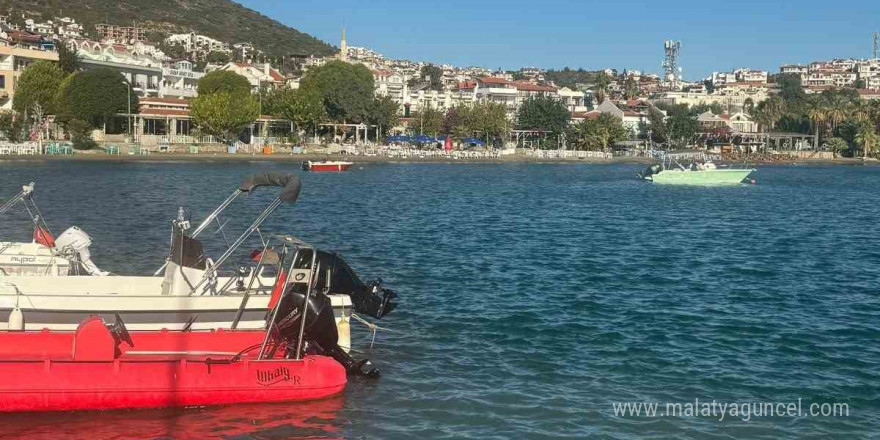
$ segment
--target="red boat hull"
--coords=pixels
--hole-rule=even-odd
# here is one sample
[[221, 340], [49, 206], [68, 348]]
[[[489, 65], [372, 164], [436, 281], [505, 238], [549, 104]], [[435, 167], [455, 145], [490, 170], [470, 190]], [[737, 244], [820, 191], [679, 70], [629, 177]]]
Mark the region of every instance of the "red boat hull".
[[346, 383], [346, 371], [332, 358], [321, 356], [307, 356], [300, 360], [278, 359], [256, 360], [255, 349], [238, 357], [233, 355], [261, 343], [265, 333], [256, 331], [178, 332], [134, 332], [130, 335], [135, 347], [116, 342], [99, 319], [93, 318], [83, 323], [76, 332], [0, 332], [0, 411], [45, 411], [100, 410], [220, 405], [239, 403], [294, 401], [324, 398], [342, 392]]
[[341, 392], [345, 386], [345, 372], [341, 365], [328, 357], [308, 356], [300, 361], [285, 360], [253, 361], [245, 360], [228, 364], [186, 360], [89, 362], [44, 361], [0, 363], [0, 411], [9, 412], [32, 411], [100, 410], [220, 405], [242, 403], [296, 401], [324, 398]]
[[310, 162], [308, 168], [309, 171], [323, 172], [322, 171], [328, 172], [332, 171], [333, 172], [346, 171], [354, 164], [350, 163], [330, 163]]

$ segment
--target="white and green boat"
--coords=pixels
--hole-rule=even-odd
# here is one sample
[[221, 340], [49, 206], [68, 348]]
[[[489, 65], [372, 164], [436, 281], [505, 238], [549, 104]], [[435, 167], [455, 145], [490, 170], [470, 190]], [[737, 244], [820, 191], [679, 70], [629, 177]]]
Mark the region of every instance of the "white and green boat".
[[699, 162], [695, 161], [689, 166], [684, 166], [668, 156], [662, 163], [650, 166], [644, 172], [639, 174], [640, 178], [660, 184], [701, 185], [707, 186], [722, 185], [734, 185], [741, 184], [756, 169], [746, 168], [719, 167], [710, 161]]

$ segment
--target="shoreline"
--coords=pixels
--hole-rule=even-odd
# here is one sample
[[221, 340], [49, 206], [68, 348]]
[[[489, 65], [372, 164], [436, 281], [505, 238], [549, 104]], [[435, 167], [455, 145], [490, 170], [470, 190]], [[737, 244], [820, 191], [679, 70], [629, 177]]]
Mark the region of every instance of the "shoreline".
[[[648, 164], [656, 162], [652, 158], [642, 157], [615, 157], [611, 159], [585, 158], [539, 158], [520, 155], [501, 156], [500, 158], [473, 158], [456, 160], [444, 157], [397, 157], [375, 156], [357, 156], [341, 154], [251, 154], [205, 153], [199, 154], [177, 153], [156, 153], [148, 155], [112, 155], [101, 153], [80, 153], [72, 155], [18, 155], [0, 156], [0, 162], [50, 162], [57, 161], [88, 162], [233, 162], [251, 161], [297, 163], [308, 160], [344, 160], [363, 163], [456, 163], [460, 164], [479, 163], [559, 163], [571, 164], [575, 163], [594, 164]], [[814, 159], [801, 159], [793, 158], [789, 160], [749, 160], [746, 165], [788, 165], [799, 164], [822, 165], [879, 165], [877, 161], [865, 162], [860, 158]], [[741, 161], [731, 161], [719, 160], [723, 164], [741, 164]]]

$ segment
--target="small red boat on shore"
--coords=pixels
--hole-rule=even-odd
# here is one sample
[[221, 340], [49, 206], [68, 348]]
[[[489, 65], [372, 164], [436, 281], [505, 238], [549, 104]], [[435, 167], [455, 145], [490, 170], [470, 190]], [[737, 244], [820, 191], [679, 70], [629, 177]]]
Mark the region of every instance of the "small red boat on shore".
[[341, 161], [330, 161], [327, 160], [323, 161], [303, 161], [302, 166], [303, 170], [310, 171], [347, 171], [353, 164], [353, 162]]
[[99, 317], [89, 317], [74, 331], [56, 331], [0, 332], [0, 412], [41, 411], [100, 410], [220, 405], [238, 403], [297, 401], [324, 398], [341, 392], [346, 384], [346, 369], [331, 357], [311, 355], [288, 359], [287, 342], [266, 337], [266, 332], [257, 330], [159, 331], [128, 332], [123, 324], [106, 325]]

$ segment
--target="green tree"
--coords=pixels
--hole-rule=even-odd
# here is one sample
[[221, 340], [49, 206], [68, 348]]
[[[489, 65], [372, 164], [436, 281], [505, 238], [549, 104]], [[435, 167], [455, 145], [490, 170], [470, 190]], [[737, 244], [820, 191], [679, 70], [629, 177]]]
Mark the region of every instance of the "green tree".
[[699, 129], [699, 124], [696, 117], [682, 114], [678, 114], [668, 118], [666, 124], [667, 136], [672, 143], [678, 147], [684, 147], [690, 143], [694, 138]]
[[448, 109], [445, 115], [444, 120], [441, 126], [441, 131], [446, 134], [459, 138], [469, 137], [472, 133], [472, 129], [468, 126], [470, 113], [470, 107], [464, 106], [459, 106]]
[[860, 99], [848, 103], [847, 108], [847, 113], [850, 119], [860, 123], [868, 123], [871, 119], [871, 107], [865, 102]]
[[710, 79], [706, 79], [702, 82], [705, 88], [708, 93], [714, 93], [715, 89], [715, 87], [714, 82]]
[[371, 71], [362, 64], [351, 64], [340, 61], [331, 61], [322, 66], [310, 69], [301, 80], [299, 88], [314, 91], [322, 97], [326, 113], [333, 120], [341, 122], [363, 122], [367, 117], [374, 101], [374, 80]]
[[593, 85], [594, 95], [596, 98], [596, 103], [601, 104], [606, 98], [608, 93], [611, 80], [604, 71], [597, 74]]
[[627, 76], [624, 85], [624, 95], [626, 99], [633, 99], [637, 98], [639, 93], [639, 89], [638, 84], [633, 76]]
[[862, 147], [863, 153], [863, 159], [867, 159], [880, 145], [880, 136], [874, 131], [872, 127], [865, 126], [858, 134], [855, 139], [856, 143]]
[[434, 90], [439, 91], [443, 90], [442, 77], [443, 73], [442, 69], [432, 64], [427, 64], [421, 68], [420, 73], [420, 79], [424, 81], [428, 81], [430, 90]]
[[548, 132], [553, 135], [558, 135], [564, 132], [568, 129], [570, 117], [571, 116], [565, 104], [558, 100], [547, 96], [536, 96], [528, 99], [522, 103], [517, 112], [516, 121], [516, 127], [520, 130], [536, 130]]
[[806, 109], [807, 116], [810, 120], [817, 136], [819, 136], [821, 132], [821, 128], [827, 119], [827, 115], [825, 107], [822, 101], [817, 96], [808, 100], [805, 107]]
[[12, 142], [20, 142], [25, 140], [26, 134], [26, 129], [23, 118], [17, 117], [13, 112], [5, 111], [0, 113], [0, 134], [4, 138]]
[[85, 121], [78, 119], [73, 119], [66, 122], [67, 129], [71, 135], [71, 139], [74, 149], [81, 150], [89, 150], [98, 146], [91, 136], [93, 128], [92, 125]]
[[168, 57], [173, 60], [180, 60], [187, 59], [191, 56], [187, 51], [184, 45], [180, 43], [168, 43], [164, 42], [159, 43], [157, 47]]
[[78, 72], [66, 78], [60, 85], [56, 96], [57, 114], [62, 122], [78, 120], [88, 123], [92, 127], [99, 127], [107, 123], [109, 119], [120, 113], [128, 113], [129, 106], [133, 114], [138, 110], [138, 99], [136, 94], [130, 89], [128, 81], [119, 72], [105, 68], [91, 70]]
[[225, 64], [231, 61], [231, 58], [229, 54], [230, 53], [218, 51], [211, 51], [206, 55], [205, 59], [208, 63], [217, 64]]
[[849, 150], [849, 144], [843, 139], [837, 137], [833, 137], [825, 140], [825, 147], [830, 150], [831, 150], [834, 155], [840, 154], [841, 152]]
[[758, 104], [756, 116], [759, 122], [771, 131], [773, 130], [785, 111], [785, 102], [779, 96], [772, 96]]
[[259, 103], [250, 93], [246, 94], [232, 92], [225, 90], [220, 90], [212, 93], [202, 94], [190, 101], [190, 113], [194, 121], [202, 132], [215, 136], [223, 142], [228, 144], [234, 142], [238, 134], [258, 117]]
[[776, 81], [780, 90], [779, 96], [784, 104], [784, 111], [788, 113], [804, 113], [806, 104], [808, 99], [802, 85], [800, 76], [796, 74], [781, 74], [777, 76]]
[[650, 133], [651, 140], [656, 143], [663, 143], [667, 142], [667, 134], [665, 116], [658, 110], [652, 108], [649, 113], [648, 123], [647, 128]]
[[13, 109], [21, 114], [32, 111], [35, 105], [39, 105], [45, 115], [56, 114], [56, 96], [64, 74], [57, 64], [49, 61], [38, 61], [25, 68], [17, 82], [13, 103]]
[[445, 114], [439, 110], [435, 109], [432, 107], [427, 107], [414, 116], [413, 119], [418, 121], [418, 129], [421, 134], [425, 134], [436, 135], [440, 133], [443, 127], [444, 123]]
[[399, 105], [390, 98], [386, 96], [381, 96], [373, 99], [369, 106], [366, 119], [370, 124], [379, 126], [380, 132], [380, 138], [391, 128], [397, 125], [398, 121]]
[[578, 123], [573, 129], [574, 137], [572, 144], [579, 150], [599, 150], [606, 151], [608, 147], [621, 140], [627, 139], [629, 134], [627, 130], [623, 127], [621, 119], [609, 114], [602, 113], [595, 119], [586, 119]]
[[262, 104], [264, 113], [283, 118], [291, 122], [293, 127], [300, 130], [313, 130], [326, 119], [321, 98], [318, 94], [308, 90], [283, 88], [269, 91]]
[[854, 119], [845, 119], [834, 128], [832, 132], [834, 137], [843, 138], [848, 144], [852, 145], [856, 143], [856, 138], [858, 134], [870, 126], [865, 122], [860, 122]]
[[249, 81], [243, 76], [231, 71], [221, 70], [216, 70], [208, 73], [199, 79], [197, 89], [198, 95], [205, 95], [223, 91], [229, 92], [234, 95], [250, 95], [252, 91], [252, 87]]
[[471, 107], [470, 124], [472, 129], [480, 137], [488, 142], [494, 138], [506, 136], [509, 133], [510, 125], [504, 104], [491, 102], [476, 103]]
[[838, 124], [842, 122], [847, 118], [849, 106], [853, 98], [840, 90], [827, 90], [822, 92], [821, 96], [824, 104], [826, 116], [831, 123], [833, 132]]
[[58, 54], [58, 65], [63, 73], [67, 75], [74, 73], [80, 70], [80, 59], [78, 51], [70, 46], [67, 41], [61, 41], [56, 45]]

